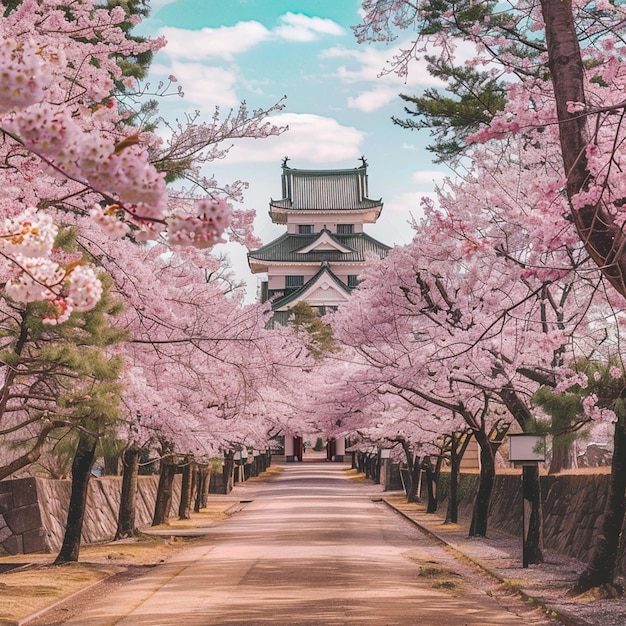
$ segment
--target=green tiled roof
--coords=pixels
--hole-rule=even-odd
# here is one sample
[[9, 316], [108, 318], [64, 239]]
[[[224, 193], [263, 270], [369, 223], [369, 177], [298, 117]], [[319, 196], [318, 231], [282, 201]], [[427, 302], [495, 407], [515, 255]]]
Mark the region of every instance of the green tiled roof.
[[248, 253], [248, 258], [260, 261], [291, 262], [311, 262], [320, 263], [327, 261], [332, 263], [343, 262], [364, 262], [368, 256], [372, 254], [381, 258], [386, 256], [391, 248], [384, 244], [374, 239], [365, 233], [358, 233], [342, 235], [333, 233], [332, 238], [345, 247], [349, 248], [353, 252], [344, 253], [333, 250], [315, 250], [305, 253], [298, 253], [297, 251], [311, 244], [319, 237], [319, 233], [306, 235], [286, 233], [262, 247]]
[[326, 170], [306, 170], [294, 169], [284, 166], [282, 177], [282, 199], [270, 201], [270, 208], [308, 211], [313, 210], [358, 210], [382, 207], [382, 201], [369, 199], [366, 166], [350, 169]]

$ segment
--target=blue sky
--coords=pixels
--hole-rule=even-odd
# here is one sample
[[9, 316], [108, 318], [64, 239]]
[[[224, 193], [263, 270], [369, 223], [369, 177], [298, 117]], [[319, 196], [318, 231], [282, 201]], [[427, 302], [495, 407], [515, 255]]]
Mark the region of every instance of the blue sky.
[[[420, 63], [415, 63], [406, 81], [394, 75], [379, 75], [402, 41], [386, 44], [357, 44], [350, 27], [359, 22], [359, 0], [151, 0], [152, 14], [140, 29], [145, 34], [165, 36], [169, 45], [155, 56], [150, 78], [155, 81], [175, 75], [186, 97], [166, 99], [161, 108], [168, 117], [180, 117], [186, 112], [200, 111], [203, 119], [209, 120], [217, 104], [225, 111], [246, 100], [250, 109], [270, 106], [286, 95], [285, 109], [273, 118], [276, 124], [289, 126], [289, 130], [280, 137], [237, 143], [225, 161], [213, 165], [208, 171], [224, 183], [240, 178], [250, 184], [243, 206], [257, 209], [257, 233], [266, 244], [285, 230], [272, 224], [267, 215], [269, 200], [281, 197], [280, 175], [282, 158], [288, 155], [290, 167], [318, 169], [357, 167], [362, 154], [367, 158], [370, 196], [385, 203], [380, 221], [366, 231], [388, 245], [409, 243], [413, 233], [407, 224], [411, 214], [419, 215], [419, 197], [433, 194], [434, 182], [447, 173], [431, 164], [431, 155], [423, 149], [429, 138], [426, 131], [406, 131], [392, 124], [390, 116], [404, 114], [398, 93], [419, 94], [424, 87], [437, 85]], [[244, 249], [229, 249], [235, 271], [250, 283], [251, 294], [257, 281], [248, 274]]]

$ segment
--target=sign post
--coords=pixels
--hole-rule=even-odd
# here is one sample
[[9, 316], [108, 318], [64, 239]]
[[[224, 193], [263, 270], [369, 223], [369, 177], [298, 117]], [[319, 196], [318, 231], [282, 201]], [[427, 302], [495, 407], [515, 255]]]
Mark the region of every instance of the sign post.
[[514, 463], [516, 467], [522, 466], [522, 567], [527, 569], [529, 562], [529, 536], [530, 522], [533, 502], [540, 498], [536, 488], [539, 478], [539, 462], [545, 461], [545, 436], [521, 433], [519, 434], [509, 434], [509, 460]]

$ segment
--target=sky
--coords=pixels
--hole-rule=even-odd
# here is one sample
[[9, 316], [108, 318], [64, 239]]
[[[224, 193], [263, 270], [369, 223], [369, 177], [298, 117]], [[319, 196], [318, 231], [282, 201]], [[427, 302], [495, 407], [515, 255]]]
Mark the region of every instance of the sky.
[[[278, 137], [236, 143], [227, 158], [207, 168], [222, 184], [240, 179], [250, 183], [242, 207], [256, 209], [255, 232], [266, 244], [284, 232], [285, 227], [272, 224], [268, 214], [270, 199], [281, 199], [281, 163], [288, 156], [290, 167], [301, 169], [357, 168], [363, 155], [368, 163], [369, 197], [383, 202], [383, 211], [377, 224], [365, 227], [369, 234], [387, 245], [406, 245], [415, 234], [408, 224], [411, 216], [420, 217], [420, 197], [433, 195], [435, 183], [449, 173], [434, 164], [425, 146], [429, 141], [428, 131], [407, 131], [391, 123], [391, 115], [402, 117], [404, 104], [397, 94], [419, 95], [425, 87], [442, 86], [426, 72], [424, 62], [415, 62], [407, 79], [391, 74], [380, 75], [403, 41], [386, 44], [358, 44], [350, 27], [359, 23], [360, 0], [151, 0], [152, 13], [139, 29], [142, 34], [165, 37], [169, 44], [154, 57], [149, 81], [156, 83], [174, 74], [185, 96], [167, 98], [160, 104], [162, 113], [171, 120], [199, 110], [201, 120], [209, 121], [217, 105], [225, 112], [246, 101], [250, 109], [268, 108], [285, 96], [285, 109], [269, 118], [276, 125], [287, 125], [290, 129]], [[257, 278], [249, 272], [244, 248], [232, 244], [219, 248], [228, 252], [236, 275], [248, 283], [248, 301], [255, 298]]]

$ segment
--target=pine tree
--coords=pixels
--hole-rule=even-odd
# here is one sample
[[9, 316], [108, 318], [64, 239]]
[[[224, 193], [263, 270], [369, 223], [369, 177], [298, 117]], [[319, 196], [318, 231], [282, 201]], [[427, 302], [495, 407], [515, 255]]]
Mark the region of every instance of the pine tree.
[[[123, 340], [127, 334], [111, 325], [111, 317], [120, 311], [120, 305], [105, 295], [93, 310], [81, 313], [73, 313], [66, 323], [54, 326], [41, 322], [46, 310], [46, 303], [16, 304], [5, 298], [0, 301], [0, 310], [4, 313], [0, 330], [0, 363], [6, 373], [0, 391], [0, 436], [13, 453], [6, 452], [0, 470], [0, 480], [26, 467], [38, 459], [47, 448], [53, 447], [55, 441], [60, 441], [76, 428], [93, 431], [92, 422], [97, 415], [97, 432], [103, 424], [113, 422], [117, 417], [117, 406], [121, 389], [118, 379], [121, 373], [123, 364], [122, 358], [107, 352], [107, 348]], [[111, 282], [103, 275], [104, 283]]]
[[299, 302], [293, 307], [290, 322], [297, 332], [308, 332], [309, 338], [306, 342], [307, 348], [316, 359], [321, 357], [326, 354], [334, 352], [338, 349], [334, 342], [332, 329], [330, 325], [324, 322], [308, 303], [304, 302]]

